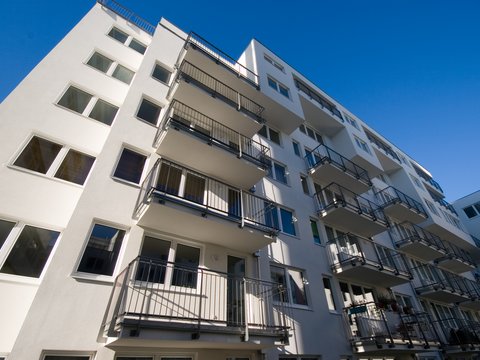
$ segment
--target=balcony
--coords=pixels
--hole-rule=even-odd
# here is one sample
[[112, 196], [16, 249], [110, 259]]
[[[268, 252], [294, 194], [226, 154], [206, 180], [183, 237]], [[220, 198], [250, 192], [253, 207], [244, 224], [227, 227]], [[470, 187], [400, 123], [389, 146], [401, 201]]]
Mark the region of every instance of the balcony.
[[402, 251], [428, 262], [445, 256], [449, 253], [441, 238], [417, 225], [410, 223], [401, 223], [391, 227], [389, 231], [395, 246]]
[[438, 266], [450, 271], [460, 274], [465, 272], [474, 270], [476, 267], [476, 263], [470, 254], [465, 250], [449, 242], [445, 242], [445, 246], [447, 250], [447, 255], [444, 256], [435, 260], [435, 262]]
[[380, 200], [380, 204], [385, 214], [402, 222], [406, 221], [414, 223], [419, 223], [428, 218], [428, 216], [421, 203], [415, 200], [392, 186], [390, 186], [376, 193]]
[[334, 182], [348, 189], [357, 193], [362, 193], [368, 190], [372, 185], [368, 174], [366, 170], [356, 164], [325, 145], [321, 144], [317, 148], [306, 154], [305, 159], [311, 177], [317, 182], [321, 184], [326, 184]]
[[447, 355], [461, 354], [462, 356], [466, 356], [470, 353], [476, 353], [480, 352], [480, 323], [475, 321], [456, 318], [447, 318], [432, 322], [443, 344], [443, 349]]
[[469, 290], [470, 298], [470, 300], [463, 302], [459, 304], [462, 308], [469, 309], [475, 311], [480, 311], [480, 284], [477, 279], [476, 281], [469, 279], [465, 279], [465, 281]]
[[402, 168], [401, 161], [395, 151], [388, 145], [374, 135], [366, 131], [366, 135], [370, 142], [374, 145], [373, 148], [377, 157], [379, 160], [383, 168], [386, 173], [390, 173]]
[[146, 347], [168, 347], [187, 348], [210, 347], [229, 349], [258, 349], [288, 344], [289, 330], [285, 310], [281, 302], [275, 300], [281, 298], [284, 288], [280, 285], [253, 279], [239, 278], [231, 275], [202, 268], [182, 266], [177, 264], [144, 258], [138, 258], [133, 261], [119, 274], [114, 283], [106, 316], [105, 335], [109, 340], [108, 347], [112, 348], [125, 346]]
[[389, 225], [387, 220], [381, 208], [371, 201], [335, 183], [331, 183], [315, 194], [319, 217], [326, 223], [336, 228], [362, 236], [369, 237], [380, 233], [386, 230]]
[[269, 148], [241, 134], [179, 102], [173, 101], [170, 105], [158, 129], [155, 144], [158, 153], [163, 156], [175, 159], [191, 168], [195, 168], [235, 186], [245, 189], [249, 189], [266, 175], [266, 170], [270, 165], [266, 159], [271, 156]]
[[264, 107], [212, 76], [187, 61], [183, 61], [178, 70], [167, 95], [168, 99], [175, 100], [188, 105], [209, 117], [214, 118], [222, 119], [224, 125], [248, 137], [251, 137], [260, 130], [264, 121], [262, 115]]
[[377, 245], [370, 241], [351, 234], [346, 234], [330, 241], [328, 244], [329, 251], [327, 253], [332, 270], [338, 277], [354, 282], [366, 283], [384, 287], [390, 287], [410, 282], [412, 276], [403, 255], [391, 249]]
[[277, 205], [273, 202], [219, 181], [167, 160], [160, 159], [154, 166], [143, 183], [137, 204], [135, 215], [140, 226], [168, 233], [206, 243], [210, 243], [246, 253], [252, 253], [275, 241], [278, 232]]
[[373, 355], [377, 354], [388, 355], [396, 355], [416, 353], [422, 353], [430, 351], [437, 351], [440, 347], [440, 343], [438, 335], [435, 329], [432, 325], [429, 315], [425, 313], [404, 314], [386, 310], [374, 303], [367, 303], [363, 304], [358, 304], [344, 309], [344, 317], [347, 330], [355, 354]]
[[313, 126], [320, 132], [332, 137], [344, 128], [344, 120], [340, 112], [337, 107], [317, 92], [299, 80], [298, 79], [294, 79], [297, 88], [299, 92], [299, 96], [305, 117], [309, 122]]
[[439, 184], [438, 182], [434, 181], [430, 175], [425, 172], [425, 171], [414, 164], [412, 164], [418, 176], [423, 180], [425, 185], [427, 185], [427, 190], [429, 191], [433, 191], [438, 196], [443, 197], [443, 190]]
[[475, 299], [475, 295], [472, 293], [472, 289], [466, 278], [457, 275], [443, 270], [428, 264], [418, 264], [414, 269], [414, 275], [413, 285], [417, 294], [422, 297], [428, 299], [446, 303], [455, 303], [469, 301]]

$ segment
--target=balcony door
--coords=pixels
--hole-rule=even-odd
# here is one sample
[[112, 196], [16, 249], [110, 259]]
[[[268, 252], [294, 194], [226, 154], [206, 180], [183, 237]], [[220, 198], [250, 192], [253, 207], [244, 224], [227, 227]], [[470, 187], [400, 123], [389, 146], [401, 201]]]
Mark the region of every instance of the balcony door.
[[240, 326], [245, 323], [244, 314], [245, 316], [244, 306], [245, 308], [244, 289], [245, 285], [244, 281], [245, 273], [245, 259], [232, 256], [228, 256], [227, 265], [227, 326]]

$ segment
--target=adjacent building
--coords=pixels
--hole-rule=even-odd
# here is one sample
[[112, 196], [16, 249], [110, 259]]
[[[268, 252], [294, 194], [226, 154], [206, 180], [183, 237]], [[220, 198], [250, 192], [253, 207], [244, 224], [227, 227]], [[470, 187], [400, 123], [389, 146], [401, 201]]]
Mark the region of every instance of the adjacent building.
[[217, 360], [478, 359], [480, 355], [480, 284], [473, 275], [480, 257], [480, 250], [462, 221], [462, 212], [446, 202], [441, 187], [425, 168], [316, 86], [260, 42], [254, 39], [236, 60], [194, 32], [187, 33], [164, 19], [154, 26], [112, 0], [99, 0], [90, 11], [8, 96], [0, 106], [0, 316], [0, 359], [17, 360], [171, 360]]

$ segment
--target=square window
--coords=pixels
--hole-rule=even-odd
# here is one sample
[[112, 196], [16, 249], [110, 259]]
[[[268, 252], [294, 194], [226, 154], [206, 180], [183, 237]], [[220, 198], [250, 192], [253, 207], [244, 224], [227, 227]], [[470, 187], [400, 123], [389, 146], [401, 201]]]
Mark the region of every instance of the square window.
[[11, 231], [14, 227], [15, 226], [15, 222], [14, 222], [3, 220], [0, 219], [0, 250], [9, 235]]
[[128, 35], [122, 31], [114, 27], [113, 27], [107, 35], [122, 43], [125, 43], [128, 38]]
[[58, 104], [62, 106], [78, 113], [82, 114], [93, 96], [92, 95], [73, 86], [70, 86], [59, 101]]
[[269, 130], [270, 138], [271, 141], [279, 145], [281, 144], [280, 135], [280, 133], [270, 128]]
[[63, 160], [60, 166], [55, 175], [55, 177], [81, 185], [83, 185], [86, 179], [95, 160], [95, 158], [93, 157], [74, 150], [69, 150], [66, 156]]
[[295, 154], [296, 155], [300, 157], [301, 157], [300, 148], [300, 146], [298, 142], [292, 141], [293, 150]]
[[87, 63], [89, 65], [105, 73], [108, 71], [113, 62], [112, 60], [103, 55], [96, 52], [92, 55], [92, 56]]
[[127, 84], [130, 84], [132, 80], [135, 73], [132, 71], [123, 66], [118, 64], [113, 73], [112, 72], [112, 77], [113, 77]]
[[282, 208], [280, 208], [280, 215], [282, 224], [282, 228], [283, 232], [292, 235], [296, 236], [296, 232], [294, 222], [293, 214], [292, 212]]
[[87, 245], [79, 265], [78, 270], [80, 272], [90, 273], [109, 276], [113, 275], [117, 260], [122, 244], [125, 235], [125, 231], [105, 225], [95, 224], [90, 235]]
[[48, 170], [59, 153], [63, 146], [35, 136], [30, 141], [14, 163], [14, 165], [37, 172], [44, 174], [46, 174]]
[[146, 46], [135, 39], [132, 39], [132, 40], [128, 46], [134, 50], [141, 54], [144, 54], [146, 50]]
[[272, 88], [277, 91], [278, 87], [277, 82], [269, 77], [268, 78], [268, 85]]
[[170, 79], [171, 72], [165, 68], [158, 64], [157, 63], [152, 74], [152, 77], [156, 79], [165, 84], [169, 84], [168, 83]]
[[137, 117], [148, 122], [149, 123], [155, 125], [157, 125], [158, 119], [162, 108], [159, 106], [143, 98], [137, 113]]
[[310, 224], [314, 243], [320, 245], [321, 243], [320, 235], [319, 234], [318, 225], [316, 221], [312, 219], [310, 219]]
[[103, 100], [99, 99], [98, 100], [89, 116], [91, 118], [99, 121], [107, 125], [111, 125], [119, 108]]
[[121, 155], [114, 173], [114, 177], [138, 184], [141, 178], [147, 157], [143, 155], [128, 149], [124, 148]]
[[24, 227], [3, 265], [0, 272], [9, 274], [39, 278], [59, 235], [59, 232], [35, 227], [28, 225]]

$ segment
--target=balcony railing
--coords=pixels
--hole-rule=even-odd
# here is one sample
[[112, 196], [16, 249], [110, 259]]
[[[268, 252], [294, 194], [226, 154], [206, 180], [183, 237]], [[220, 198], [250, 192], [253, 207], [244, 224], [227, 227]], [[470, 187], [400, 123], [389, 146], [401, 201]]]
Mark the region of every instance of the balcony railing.
[[443, 207], [448, 210], [452, 213], [458, 216], [458, 214], [454, 207], [452, 205], [442, 198], [440, 198], [432, 194], [431, 194], [434, 201], [441, 205]]
[[194, 32], [190, 32], [186, 40], [184, 48], [186, 51], [190, 47], [201, 51], [215, 62], [223, 66], [227, 69], [246, 82], [258, 89], [259, 87], [258, 75], [247, 67], [241, 64], [236, 60]]
[[423, 349], [428, 349], [432, 345], [439, 345], [439, 337], [427, 313], [420, 313], [404, 314], [386, 310], [371, 301], [370, 303], [358, 304], [345, 308], [345, 320], [347, 328], [349, 331], [352, 343], [358, 344], [358, 342], [373, 343], [377, 349], [381, 348], [383, 344], [388, 344], [390, 348], [396, 345], [406, 345], [410, 348], [417, 346]]
[[159, 159], [142, 184], [135, 215], [139, 216], [144, 209], [155, 197], [161, 201], [168, 201], [201, 211], [204, 214], [211, 214], [238, 223], [241, 227], [246, 226], [254, 227], [275, 236], [278, 232], [277, 204], [267, 199], [256, 196], [249, 192], [228, 185], [224, 183], [167, 160]]
[[[225, 84], [221, 82], [187, 61], [183, 61], [179, 68], [174, 82], [180, 79], [184, 79], [185, 81], [193, 84], [214, 96], [222, 100], [229, 105], [246, 114], [258, 122], [262, 123], [266, 121], [261, 116], [264, 110], [264, 107]], [[167, 95], [169, 97], [174, 86], [171, 86]]]
[[353, 211], [368, 218], [373, 221], [378, 221], [388, 227], [388, 222], [383, 211], [378, 205], [364, 197], [361, 196], [335, 183], [331, 183], [316, 193], [315, 197], [319, 212], [331, 210], [340, 206], [348, 208]]
[[117, 2], [113, 0], [97, 0], [98, 3], [106, 7], [132, 24], [136, 26], [149, 34], [153, 36], [156, 27], [129, 9], [125, 7]]
[[367, 132], [366, 133], [367, 137], [371, 143], [375, 144], [376, 146], [382, 150], [388, 155], [394, 159], [401, 163], [401, 161], [397, 154], [395, 152], [391, 147], [387, 145], [383, 142], [373, 135]]
[[465, 347], [465, 351], [469, 347], [476, 345], [480, 345], [480, 323], [475, 321], [456, 318], [449, 318], [438, 320], [433, 322], [433, 324], [440, 336], [442, 341], [445, 345]]
[[460, 260], [473, 266], [474, 267], [476, 267], [476, 263], [472, 256], [471, 257], [470, 253], [454, 244], [453, 244], [449, 242], [445, 242], [445, 246], [448, 252], [448, 257], [451, 258], [455, 258]]
[[160, 135], [170, 127], [184, 131], [206, 141], [210, 144], [221, 148], [249, 161], [266, 170], [270, 165], [270, 161], [266, 160], [270, 157], [270, 149], [266, 146], [241, 134], [180, 102], [174, 100], [170, 105], [158, 129], [155, 140], [155, 146], [159, 146]]
[[134, 260], [119, 274], [114, 283], [106, 319], [105, 330], [108, 336], [117, 337], [121, 328], [133, 323], [137, 329], [142, 326], [142, 322], [148, 323], [149, 329], [191, 331], [192, 337], [198, 339], [202, 332], [212, 331], [212, 328], [225, 334], [238, 334], [247, 342], [249, 335], [273, 336], [286, 343], [288, 339], [289, 327], [287, 323], [286, 309], [282, 303], [274, 300], [283, 297], [284, 288], [279, 284], [241, 277], [197, 267], [147, 258], [139, 257]]
[[381, 200], [381, 206], [385, 207], [393, 204], [400, 203], [406, 206], [419, 214], [423, 215], [425, 218], [429, 218], [422, 204], [399, 190], [391, 186], [388, 187], [377, 192], [376, 194]]
[[345, 122], [343, 118], [340, 111], [338, 110], [336, 106], [331, 103], [324, 98], [315, 91], [297, 79], [295, 79], [295, 84], [298, 90], [304, 93], [311, 99], [315, 101], [323, 108], [328, 110], [331, 114], [336, 116], [341, 122]]
[[443, 189], [441, 187], [438, 182], [434, 181], [431, 177], [422, 170], [416, 166], [414, 165], [413, 165], [416, 172], [418, 176], [419, 176], [426, 182], [441, 193], [443, 193]]
[[371, 186], [372, 184], [367, 171], [353, 162], [327, 146], [323, 144], [321, 144], [311, 151], [306, 153], [305, 159], [307, 166], [309, 170], [313, 169], [320, 165], [327, 163], [332, 164], [341, 170], [347, 173], [365, 183], [366, 185]]
[[434, 248], [439, 251], [447, 254], [447, 249], [444, 243], [441, 238], [434, 234], [426, 230], [419, 226], [412, 223], [403, 223], [394, 225], [390, 229], [390, 233], [394, 242], [397, 247], [400, 247], [408, 243], [423, 242]]
[[335, 270], [341, 269], [344, 265], [358, 262], [364, 265], [370, 265], [379, 271], [385, 271], [395, 275], [400, 275], [406, 277], [413, 278], [405, 259], [404, 255], [392, 249], [372, 243], [372, 242], [352, 234], [344, 234], [328, 242], [329, 249], [331, 250], [327, 252], [332, 269]]

